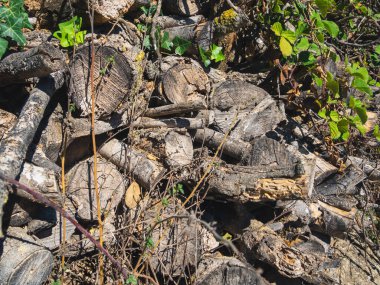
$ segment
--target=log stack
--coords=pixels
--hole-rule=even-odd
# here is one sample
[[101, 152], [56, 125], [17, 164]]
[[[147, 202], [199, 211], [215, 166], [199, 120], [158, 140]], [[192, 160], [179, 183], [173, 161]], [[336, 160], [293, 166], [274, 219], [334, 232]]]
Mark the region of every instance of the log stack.
[[[246, 19], [233, 9], [229, 12], [237, 22], [226, 22], [226, 13], [220, 13], [212, 22], [203, 16], [210, 1], [186, 0], [162, 1], [165, 16], [159, 15], [156, 20], [162, 31], [196, 42], [185, 56], [144, 57], [141, 34], [134, 24], [119, 17], [135, 15], [147, 1], [102, 0], [95, 5], [95, 26], [114, 21], [119, 27], [111, 30], [107, 36], [99, 32], [95, 44], [94, 81], [91, 87], [91, 45], [87, 43], [76, 49], [67, 66], [66, 55], [49, 40], [21, 52], [14, 52], [0, 61], [0, 95], [8, 99], [13, 88], [22, 88], [29, 95], [14, 112], [14, 102], [0, 102], [0, 181], [0, 278], [0, 284], [44, 284], [53, 270], [53, 254], [77, 258], [94, 255], [97, 249], [69, 221], [63, 229], [63, 217], [53, 207], [48, 207], [21, 189], [11, 185], [8, 179], [15, 179], [38, 192], [63, 209], [95, 237], [99, 239], [95, 178], [100, 191], [100, 211], [103, 222], [105, 248], [130, 260], [122, 262], [147, 272], [167, 285], [186, 278], [196, 285], [242, 284], [267, 284], [275, 279], [316, 284], [360, 284], [368, 271], [373, 275], [365, 283], [380, 284], [379, 258], [373, 246], [361, 248], [356, 241], [363, 237], [358, 229], [369, 225], [358, 200], [363, 200], [363, 181], [378, 181], [380, 170], [376, 164], [354, 157], [347, 159], [347, 168], [339, 169], [311, 150], [297, 144], [297, 135], [291, 134], [290, 114], [286, 113], [283, 102], [257, 85], [260, 81], [240, 72], [224, 72], [226, 65], [219, 66], [219, 70], [204, 67], [194, 59], [194, 50], [213, 42], [226, 42], [235, 35], [233, 29], [243, 24]], [[44, 26], [41, 16], [57, 10], [46, 1], [37, 1], [40, 8], [33, 8], [29, 0], [27, 5]], [[91, 137], [95, 133], [97, 152], [97, 177], [94, 177], [94, 160]], [[86, 0], [72, 3], [78, 13], [85, 11]], [[94, 90], [96, 101], [93, 115], [91, 95]], [[271, 276], [269, 267], [277, 272], [277, 277]], [[91, 126], [91, 115], [95, 116], [95, 125]]]

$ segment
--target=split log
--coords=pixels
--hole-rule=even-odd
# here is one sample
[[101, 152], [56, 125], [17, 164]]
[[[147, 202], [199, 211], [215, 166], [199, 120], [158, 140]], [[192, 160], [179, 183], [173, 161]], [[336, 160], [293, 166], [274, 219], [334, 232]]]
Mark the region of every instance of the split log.
[[59, 49], [48, 43], [46, 43], [26, 51], [18, 53], [14, 53], [8, 56], [1, 61], [0, 62], [0, 86], [3, 86], [11, 84], [24, 82], [26, 79], [34, 77], [45, 77], [54, 72], [64, 69], [66, 64], [64, 54]]
[[152, 159], [150, 159], [143, 153], [138, 151], [115, 139], [113, 139], [103, 145], [99, 150], [99, 154], [117, 166], [124, 169], [142, 186], [147, 189], [151, 189], [155, 186], [165, 173], [164, 167], [158, 162]]
[[[212, 97], [211, 104], [212, 108], [215, 108], [215, 122], [214, 127], [221, 132], [225, 133], [233, 127], [230, 134], [232, 138], [250, 141], [254, 138], [262, 135], [269, 131], [273, 130], [280, 122], [286, 119], [284, 109], [281, 103], [277, 104], [266, 91], [247, 82], [234, 80], [227, 80], [217, 87]], [[234, 121], [238, 122], [232, 127]]]
[[201, 129], [207, 127], [212, 119], [212, 111], [210, 111], [210, 117], [200, 118], [195, 118], [175, 117], [164, 119], [154, 119], [147, 117], [141, 117], [131, 124], [131, 127], [138, 128], [176, 128], [197, 129]]
[[[134, 66], [130, 59], [120, 53], [113, 48], [105, 46], [104, 47], [96, 45], [95, 50], [94, 75], [94, 89], [96, 100], [95, 112], [97, 118], [107, 118], [113, 112], [123, 113], [128, 107], [132, 109], [132, 103], [127, 106], [125, 104], [130, 98], [136, 83], [137, 75], [133, 68]], [[88, 116], [91, 112], [91, 89], [90, 78], [91, 48], [87, 45], [78, 50], [73, 60], [71, 70], [72, 78], [70, 86], [73, 101], [78, 109], [82, 112], [81, 116]]]
[[[17, 123], [8, 133], [7, 137], [2, 139], [0, 143], [0, 170], [6, 177], [14, 178], [19, 174], [29, 146], [33, 139], [34, 135], [43, 116], [47, 105], [53, 95], [64, 83], [64, 77], [62, 72], [57, 72], [52, 74], [48, 77], [40, 80], [37, 86], [32, 91], [18, 119]], [[3, 212], [2, 210], [3, 206], [7, 199], [8, 193], [4, 182], [0, 180], [0, 221], [1, 221]], [[0, 222], [0, 236], [2, 236], [1, 227], [2, 229], [1, 222]]]
[[369, 180], [376, 181], [380, 181], [380, 168], [374, 163], [357, 157], [349, 156], [347, 161], [347, 165], [353, 164], [356, 168], [360, 169], [367, 175]]
[[338, 171], [338, 169], [337, 168], [318, 156], [316, 155], [312, 155], [315, 156], [316, 165], [315, 174], [315, 185], [318, 185], [323, 182], [327, 178], [333, 174], [337, 173]]
[[[175, 27], [181, 27], [181, 29], [185, 28], [186, 27], [191, 27], [192, 31], [200, 22], [204, 21], [204, 16], [200, 15], [196, 15], [194, 16], [189, 17], [169, 16], [159, 16], [157, 19], [157, 23], [161, 28], [163, 30], [167, 31], [167, 29]], [[174, 36], [173, 35], [169, 33], [170, 36]]]
[[153, 108], [149, 108], [145, 113], [144, 115], [152, 118], [161, 117], [178, 114], [183, 114], [191, 112], [195, 112], [201, 110], [205, 110], [207, 107], [205, 102], [206, 101], [200, 98], [198, 98], [193, 101], [194, 100], [189, 100], [189, 101], [185, 103], [175, 104], [166, 105], [158, 107]]
[[[74, 205], [76, 209], [76, 216], [83, 221], [89, 222], [93, 221], [97, 221], [97, 204], [95, 198], [95, 194], [93, 170], [93, 158], [90, 158], [77, 164], [67, 173], [67, 195]], [[97, 169], [98, 189], [100, 197], [100, 204], [103, 216], [107, 216], [109, 211], [113, 210], [120, 202], [125, 190], [125, 185], [124, 178], [114, 165], [100, 157], [98, 160]]]
[[264, 278], [260, 276], [258, 272], [252, 267], [248, 266], [234, 257], [220, 256], [213, 257], [209, 257], [202, 260], [198, 265], [195, 277], [195, 284], [198, 285], [265, 285], [269, 284]]
[[195, 65], [191, 64], [178, 64], [171, 68], [163, 75], [162, 82], [162, 88], [164, 93], [166, 97], [170, 103], [178, 104], [185, 103], [192, 99], [195, 100], [199, 97], [201, 98], [207, 96], [210, 90], [210, 85], [207, 74], [203, 70], [203, 69]]
[[0, 261], [0, 284], [8, 285], [15, 284], [24, 284], [37, 285], [42, 284], [47, 280], [51, 273], [54, 262], [53, 256], [50, 251], [39, 244], [30, 237], [20, 228], [9, 229], [5, 240], [0, 241], [0, 250], [2, 254]]
[[165, 140], [165, 144], [166, 162], [169, 166], [173, 168], [182, 167], [191, 164], [193, 160], [193, 146], [191, 136], [187, 133], [183, 134], [173, 131], [169, 131], [166, 135], [164, 139]]
[[[283, 209], [283, 213], [287, 213], [280, 220], [282, 223], [297, 222], [301, 223], [303, 225], [309, 225], [312, 220], [312, 214], [308, 204], [302, 200], [284, 201], [279, 200], [276, 204], [276, 207]], [[314, 215], [315, 214], [313, 211], [313, 217], [316, 218]]]
[[255, 258], [267, 263], [276, 269], [281, 274], [290, 278], [301, 278], [314, 284], [333, 284], [334, 279], [328, 275], [330, 267], [333, 267], [333, 264], [329, 264], [329, 260], [327, 256], [320, 253], [312, 252], [303, 252], [295, 247], [291, 247], [278, 235], [274, 231], [257, 220], [252, 220], [250, 225], [244, 232], [241, 240], [242, 242], [243, 251], [248, 260], [254, 262]]

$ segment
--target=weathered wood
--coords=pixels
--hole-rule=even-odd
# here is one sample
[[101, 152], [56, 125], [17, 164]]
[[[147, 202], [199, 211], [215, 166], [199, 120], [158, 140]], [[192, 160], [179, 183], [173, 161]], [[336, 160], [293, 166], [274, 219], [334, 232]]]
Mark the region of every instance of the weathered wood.
[[213, 257], [209, 257], [205, 258], [199, 263], [195, 277], [195, 284], [198, 285], [266, 285], [268, 284], [264, 278], [252, 267], [248, 266], [234, 257], [220, 256]]
[[148, 189], [153, 188], [156, 184], [162, 177], [164, 175], [165, 171], [164, 167], [158, 162], [152, 159], [149, 159], [144, 153], [134, 149], [126, 145], [126, 144], [115, 139], [112, 139], [102, 146], [99, 150], [99, 154], [117, 166], [123, 168], [142, 186]]
[[8, 285], [19, 284], [39, 285], [44, 283], [48, 278], [52, 270], [53, 264], [53, 256], [50, 251], [39, 244], [30, 237], [20, 228], [9, 229], [5, 240], [0, 241], [0, 250], [2, 253], [0, 260], [0, 284]]
[[0, 86], [4, 86], [10, 84], [24, 82], [26, 79], [34, 77], [45, 77], [54, 72], [64, 69], [66, 64], [65, 57], [63, 53], [59, 49], [48, 43], [46, 43], [26, 51], [18, 53], [14, 53], [8, 56], [1, 61], [0, 62]]
[[[87, 222], [97, 220], [97, 204], [95, 198], [95, 194], [93, 170], [93, 158], [90, 158], [77, 164], [67, 173], [67, 195], [74, 205], [76, 209], [76, 216], [80, 219]], [[123, 177], [114, 164], [110, 163], [101, 157], [98, 160], [97, 168], [98, 174], [97, 173], [99, 195], [102, 215], [106, 216], [108, 212], [119, 204], [125, 191], [125, 186]]]
[[[44, 114], [47, 105], [56, 90], [62, 86], [64, 82], [64, 76], [62, 72], [59, 71], [52, 74], [48, 77], [40, 80], [36, 87], [32, 91], [18, 119], [18, 121], [11, 130], [9, 130], [7, 137], [2, 139], [0, 143], [0, 170], [4, 176], [16, 178], [15, 177], [19, 174], [29, 146], [32, 141], [39, 124]], [[7, 199], [8, 193], [4, 182], [0, 181], [0, 222], [2, 219], [3, 206]], [[2, 229], [1, 222], [0, 223], [0, 237], [2, 236], [1, 227]]]
[[195, 100], [199, 97], [207, 96], [210, 90], [210, 85], [207, 74], [201, 68], [191, 64], [178, 64], [168, 70], [163, 76], [162, 81], [162, 85], [164, 93], [169, 102], [176, 104], [186, 103], [190, 100]]
[[205, 101], [200, 98], [196, 98], [194, 101], [190, 100], [187, 102], [178, 104], [174, 104], [166, 105], [154, 108], [149, 108], [144, 114], [144, 116], [153, 118], [166, 116], [178, 114], [183, 114], [191, 112], [200, 111], [198, 110], [203, 110], [207, 109]]
[[187, 133], [183, 134], [173, 131], [169, 131], [166, 135], [164, 139], [165, 140], [165, 144], [166, 162], [170, 167], [175, 168], [185, 166], [191, 164], [193, 160], [193, 146], [191, 136]]
[[37, 209], [36, 210], [31, 221], [29, 221], [27, 228], [27, 233], [30, 235], [34, 235], [42, 231], [53, 228], [56, 225], [57, 221], [56, 211], [52, 208], [48, 207], [40, 206], [35, 208]]
[[328, 274], [328, 257], [318, 252], [303, 252], [295, 247], [288, 246], [284, 240], [271, 229], [260, 222], [256, 220], [251, 220], [251, 224], [245, 231], [241, 239], [244, 255], [253, 263], [255, 258], [269, 264], [277, 270], [281, 274], [290, 278], [296, 278], [300, 277], [305, 280], [314, 284], [332, 284], [333, 280]]
[[232, 138], [249, 141], [256, 137], [260, 136], [275, 128], [278, 123], [286, 119], [284, 109], [282, 105], [276, 103], [266, 91], [247, 82], [236, 80], [227, 80], [217, 87], [212, 97], [211, 104], [212, 108], [215, 108], [215, 122], [214, 127], [218, 130], [224, 133], [231, 129], [231, 126], [235, 120], [236, 123], [230, 134]]
[[163, 0], [163, 4], [164, 10], [169, 14], [187, 16], [191, 16], [197, 14], [200, 10], [202, 1], [196, 0]]
[[[137, 73], [133, 70], [134, 66], [129, 59], [115, 49], [110, 47], [96, 45], [95, 50], [94, 75], [94, 89], [96, 100], [95, 110], [97, 118], [107, 118], [113, 112], [117, 112], [122, 113], [133, 106], [126, 106], [124, 103], [128, 101], [129, 97], [133, 92], [133, 88], [137, 79]], [[72, 99], [78, 109], [82, 112], [81, 116], [88, 116], [91, 112], [91, 90], [90, 77], [89, 73], [91, 60], [91, 48], [88, 46], [84, 46], [77, 51], [72, 64], [71, 71], [72, 79], [70, 82], [70, 89], [72, 93]], [[125, 108], [122, 110], [120, 109], [121, 105]]]
[[[194, 16], [189, 17], [173, 16], [159, 16], [157, 19], [157, 23], [163, 30], [164, 31], [169, 28], [175, 27], [179, 27], [180, 26], [182, 28], [187, 27], [191, 27], [191, 30], [195, 28], [197, 24], [198, 24], [205, 19], [202, 15], [196, 15]], [[172, 35], [170, 34], [170, 36], [174, 36]]]
[[240, 140], [230, 138], [221, 133], [208, 128], [196, 130], [191, 133], [196, 143], [203, 144], [211, 148], [216, 149], [223, 143], [222, 152], [225, 154], [235, 159], [240, 160], [244, 158], [248, 155], [251, 150], [252, 146], [248, 143]]
[[369, 180], [376, 181], [380, 181], [380, 169], [376, 164], [376, 163], [360, 158], [351, 156], [349, 156], [347, 161], [346, 164], [348, 165], [353, 164], [356, 168], [360, 169], [367, 175]]
[[0, 142], [3, 137], [4, 137], [6, 133], [14, 124], [17, 120], [17, 117], [13, 114], [4, 110], [0, 109]]
[[[131, 124], [131, 127], [140, 128], [162, 128], [160, 127], [169, 128], [176, 128], [197, 129], [201, 129], [207, 127], [212, 119], [206, 118], [195, 118], [175, 117], [164, 119], [155, 119], [147, 117], [141, 117]], [[212, 115], [212, 111], [210, 111], [210, 118]]]

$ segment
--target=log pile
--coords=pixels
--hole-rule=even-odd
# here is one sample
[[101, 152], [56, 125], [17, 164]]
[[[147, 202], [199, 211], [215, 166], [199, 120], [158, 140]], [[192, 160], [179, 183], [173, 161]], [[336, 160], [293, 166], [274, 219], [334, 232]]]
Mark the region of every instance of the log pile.
[[[357, 157], [348, 157], [345, 170], [339, 169], [312, 151], [296, 143], [297, 136], [292, 133], [292, 121], [282, 101], [257, 86], [261, 81], [238, 72], [225, 72], [225, 65], [217, 69], [205, 68], [191, 57], [192, 48], [186, 56], [145, 57], [141, 47], [141, 34], [132, 23], [119, 18], [124, 15], [135, 15], [140, 7], [150, 1], [102, 0], [95, 5], [95, 26], [116, 21], [121, 25], [106, 36], [99, 30], [95, 41], [94, 86], [96, 99], [94, 129], [91, 125], [91, 43], [78, 48], [67, 65], [67, 56], [49, 38], [23, 52], [14, 52], [0, 61], [0, 101], [0, 177], [15, 179], [40, 193], [62, 208], [95, 237], [99, 238], [94, 180], [98, 183], [105, 243], [131, 270], [135, 267], [165, 284], [173, 284], [187, 276], [192, 284], [267, 284], [271, 282], [304, 281], [314, 284], [364, 284], [380, 284], [379, 255], [374, 244], [361, 246], [360, 239], [368, 237], [360, 229], [370, 227], [362, 206], [365, 188], [363, 181], [380, 181], [380, 169], [376, 164]], [[96, 254], [96, 248], [69, 221], [63, 229], [63, 217], [51, 207], [47, 207], [24, 191], [0, 178], [0, 228], [3, 238], [0, 245], [0, 284], [41, 284], [50, 278], [53, 267], [53, 255], [79, 258]], [[194, 41], [195, 46], [208, 46], [210, 42], [225, 41], [245, 20], [243, 15], [231, 26], [221, 27], [202, 16], [210, 1], [177, 0], [162, 2], [165, 15], [158, 18], [162, 31]], [[47, 24], [43, 16], [65, 18], [66, 0], [55, 6], [48, 1], [27, 1], [27, 6], [43, 28]], [[91, 132], [96, 134], [97, 154], [97, 178], [94, 174]], [[28, 93], [15, 110], [11, 92], [15, 91]], [[85, 13], [87, 2], [77, 0], [72, 3], [76, 13]], [[61, 174], [62, 162], [65, 167], [65, 182]]]

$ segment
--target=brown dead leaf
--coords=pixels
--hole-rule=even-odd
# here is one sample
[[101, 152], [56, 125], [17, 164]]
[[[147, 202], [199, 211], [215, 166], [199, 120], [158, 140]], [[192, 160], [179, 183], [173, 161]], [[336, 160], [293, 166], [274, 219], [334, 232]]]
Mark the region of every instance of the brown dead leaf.
[[129, 187], [128, 188], [125, 195], [125, 203], [128, 208], [132, 209], [136, 207], [141, 198], [141, 190], [139, 184], [134, 181], [133, 181]]

